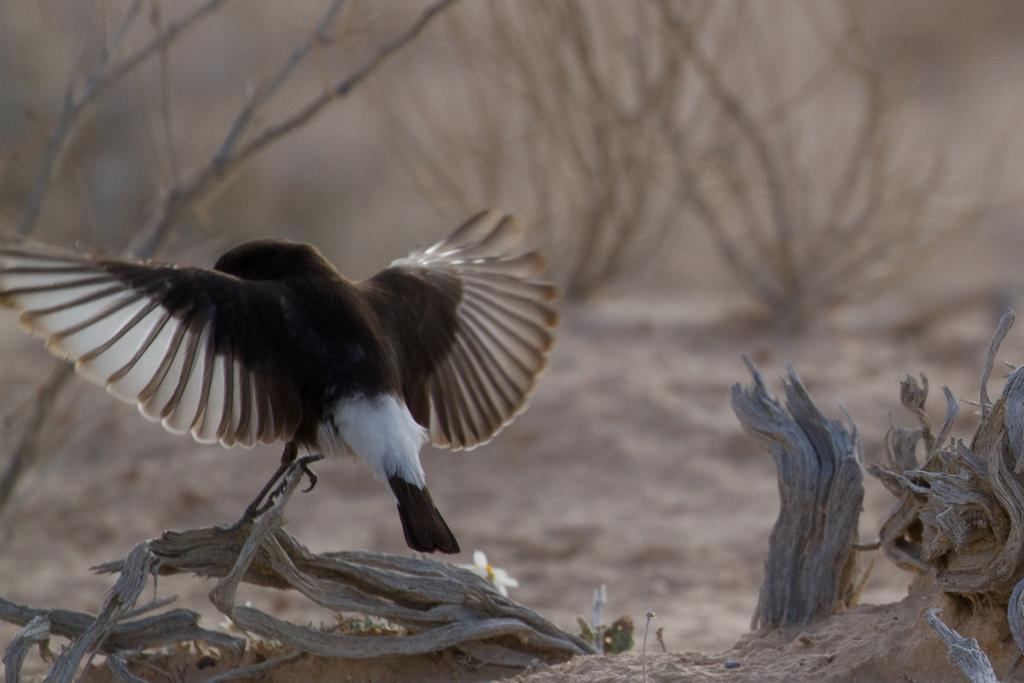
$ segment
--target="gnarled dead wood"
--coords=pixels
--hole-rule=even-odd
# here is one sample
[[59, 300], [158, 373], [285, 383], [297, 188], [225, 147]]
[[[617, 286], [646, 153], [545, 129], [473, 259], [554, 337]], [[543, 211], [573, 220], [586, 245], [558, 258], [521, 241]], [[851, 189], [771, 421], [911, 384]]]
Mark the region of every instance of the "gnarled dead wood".
[[[968, 447], [958, 438], [947, 443], [957, 404], [947, 389], [947, 417], [937, 437], [922, 416], [928, 388], [907, 377], [900, 392], [905, 406], [920, 417], [920, 429], [893, 428], [887, 441], [889, 456], [887, 464], [873, 466], [870, 471], [901, 500], [881, 531], [882, 547], [887, 556], [901, 566], [922, 571], [935, 571], [939, 585], [947, 592], [966, 595], [993, 594], [1003, 601], [1024, 576], [1024, 480], [1018, 467], [1024, 457], [1024, 368], [1018, 368], [1008, 377], [1001, 396], [991, 403], [985, 388], [999, 344], [1014, 321], [1012, 311], [1003, 317], [987, 356], [982, 376], [981, 405], [982, 419]], [[918, 463], [914, 450], [922, 439], [927, 452], [923, 463]]]
[[[142, 618], [135, 618], [144, 612], [166, 606], [171, 600], [162, 600], [142, 608], [126, 613], [107, 635], [97, 650], [104, 654], [128, 650], [139, 650], [177, 642], [201, 641], [220, 648], [243, 648], [242, 640], [221, 632], [207, 630], [198, 626], [200, 615], [196, 612], [185, 609], [175, 609]], [[82, 635], [98, 617], [86, 613], [62, 609], [35, 609], [0, 598], [0, 620], [25, 626], [22, 633], [26, 633], [34, 620], [46, 619], [50, 627], [47, 638], [51, 635], [74, 639]]]
[[779, 516], [771, 533], [768, 557], [752, 628], [768, 629], [803, 623], [851, 605], [857, 595], [853, 580], [854, 548], [863, 497], [863, 481], [856, 428], [849, 430], [842, 424], [826, 417], [817, 409], [793, 368], [788, 368], [785, 409], [768, 394], [758, 370], [747, 360], [754, 384], [746, 388], [737, 383], [732, 390], [732, 407], [746, 432], [771, 452], [776, 462], [781, 503]]
[[937, 608], [931, 608], [925, 613], [925, 618], [947, 645], [949, 658], [958, 666], [972, 683], [999, 683], [989, 659], [981, 649], [976, 639], [972, 638], [966, 638], [947, 626], [938, 616], [941, 610]]
[[8, 647], [3, 658], [6, 683], [19, 683], [21, 670], [25, 656], [31, 646], [48, 640], [50, 636], [50, 621], [45, 615], [37, 615], [32, 618], [12, 641]]
[[[1008, 603], [1007, 612], [1008, 622], [1009, 628], [1019, 651], [1024, 654], [1024, 600], [1024, 579], [1021, 579], [1014, 588]], [[1020, 658], [1018, 654], [1018, 663]]]
[[[90, 622], [58, 611], [44, 613], [49, 616], [60, 615], [50, 630], [75, 639], [60, 655], [49, 676], [55, 680], [70, 680], [85, 657], [97, 652], [115, 653], [129, 663], [132, 656], [123, 650], [138, 650], [147, 644], [117, 642], [118, 621], [132, 615], [131, 609], [151, 575], [185, 573], [221, 579], [210, 593], [211, 602], [242, 630], [307, 653], [330, 658], [367, 659], [438, 652], [452, 647], [488, 665], [524, 667], [536, 661], [556, 662], [593, 651], [586, 642], [561, 630], [530, 610], [508, 599], [482, 578], [462, 568], [430, 560], [364, 552], [313, 553], [282, 529], [284, 506], [301, 478], [296, 466], [286, 476], [286, 487], [270, 509], [251, 523], [164, 533], [161, 537], [140, 543], [122, 560], [97, 567], [96, 571], [120, 573], [120, 578], [108, 596], [99, 616]], [[241, 582], [285, 590], [296, 590], [316, 604], [341, 613], [358, 613], [387, 620], [387, 635], [350, 635], [281, 621], [255, 608], [236, 605], [236, 592]], [[155, 644], [210, 637], [173, 630], [170, 620], [159, 621], [156, 617], [147, 633]], [[20, 608], [15, 619], [0, 609], [0, 617], [23, 624], [41, 612]], [[219, 647], [236, 645], [238, 640], [222, 634]]]

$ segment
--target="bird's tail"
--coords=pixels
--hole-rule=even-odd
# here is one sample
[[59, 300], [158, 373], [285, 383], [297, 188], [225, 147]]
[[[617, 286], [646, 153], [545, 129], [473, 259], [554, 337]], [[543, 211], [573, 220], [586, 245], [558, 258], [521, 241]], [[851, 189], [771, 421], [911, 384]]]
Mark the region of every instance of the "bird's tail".
[[421, 488], [396, 476], [388, 479], [391, 488], [398, 502], [398, 509], [407, 545], [414, 550], [425, 552], [439, 551], [445, 553], [452, 554], [460, 552], [459, 544], [445, 521], [433, 503], [429, 491], [425, 486]]

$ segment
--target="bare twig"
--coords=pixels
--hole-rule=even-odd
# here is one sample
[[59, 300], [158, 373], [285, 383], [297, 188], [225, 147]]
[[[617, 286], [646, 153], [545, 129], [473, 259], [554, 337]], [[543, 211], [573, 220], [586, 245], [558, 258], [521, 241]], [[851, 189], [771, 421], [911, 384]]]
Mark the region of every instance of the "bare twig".
[[33, 645], [48, 640], [50, 636], [50, 621], [48, 616], [40, 614], [33, 617], [15, 637], [6, 649], [3, 659], [6, 683], [19, 683], [21, 670], [28, 651]]
[[[379, 100], [400, 155], [416, 185], [432, 203], [445, 210], [491, 203], [515, 203], [546, 241], [569, 297], [584, 298], [653, 256], [676, 219], [659, 173], [665, 166], [667, 152], [658, 135], [666, 112], [679, 105], [685, 75], [652, 3], [597, 2], [580, 5], [557, 3], [483, 3], [447, 17], [445, 45], [451, 52], [453, 82], [442, 99], [435, 88], [422, 87], [415, 69], [409, 70], [411, 83], [396, 86], [404, 94], [400, 108], [384, 97]], [[407, 91], [412, 90], [416, 106], [405, 105]], [[453, 110], [453, 102], [466, 104], [462, 110]]]
[[39, 387], [32, 410], [24, 429], [11, 455], [0, 474], [0, 514], [6, 508], [13, 496], [19, 481], [30, 466], [39, 457], [40, 440], [54, 406], [61, 390], [73, 374], [72, 366], [63, 363], [54, 366], [49, 378]]
[[207, 0], [186, 16], [169, 26], [145, 45], [127, 57], [112, 63], [108, 59], [118, 48], [129, 27], [136, 17], [141, 3], [135, 2], [130, 6], [120, 27], [114, 36], [113, 43], [104, 53], [104, 58], [87, 76], [81, 92], [75, 93], [75, 79], [74, 74], [69, 78], [61, 111], [57, 121], [47, 141], [42, 161], [16, 232], [21, 235], [29, 234], [37, 221], [52, 178], [56, 173], [59, 160], [67, 146], [79, 122], [83, 111], [106, 91], [148, 58], [169, 46], [200, 20], [217, 10], [226, 0]]
[[974, 638], [966, 638], [947, 626], [939, 617], [941, 610], [937, 608], [932, 608], [926, 611], [925, 618], [931, 626], [946, 643], [949, 657], [963, 672], [972, 683], [999, 683], [988, 657], [983, 652]]
[[[418, 19], [397, 37], [381, 46], [371, 58], [328, 90], [314, 98], [297, 111], [279, 122], [268, 127], [243, 144], [239, 141], [250, 125], [255, 107], [251, 103], [237, 115], [220, 148], [209, 163], [186, 174], [184, 180], [171, 187], [158, 207], [130, 244], [128, 250], [132, 254], [151, 253], [182, 210], [203, 197], [255, 155], [273, 143], [309, 122], [329, 104], [347, 96], [386, 60], [415, 39], [430, 22], [458, 0], [438, 0], [425, 10]], [[257, 105], [269, 98], [278, 88], [297, 63], [318, 42], [322, 41], [327, 24], [343, 3], [335, 1], [330, 7], [308, 41], [293, 54], [279, 72], [262, 87], [254, 100]]]
[[[196, 23], [216, 10], [226, 0], [208, 0], [182, 19], [171, 24], [141, 48], [121, 60], [111, 61], [140, 10], [142, 0], [136, 0], [128, 8], [110, 44], [105, 46], [101, 60], [86, 77], [81, 91], [76, 93], [77, 63], [67, 81], [62, 108], [57, 121], [47, 140], [41, 163], [16, 231], [20, 235], [29, 235], [37, 222], [52, 179], [57, 172], [59, 160], [68, 146], [85, 109], [106, 91], [152, 55], [166, 49]], [[0, 477], [0, 514], [7, 507], [19, 480], [39, 455], [39, 441], [59, 393], [73, 374], [72, 367], [62, 364], [55, 368], [49, 378], [41, 387], [30, 419]], [[151, 240], [150, 248], [155, 250], [162, 235]], [[145, 257], [151, 252], [139, 252]]]
[[[899, 278], [905, 278], [981, 215], [997, 185], [999, 163], [987, 164], [984, 178], [966, 190], [956, 184], [959, 207], [940, 206], [955, 185], [945, 145], [924, 143], [912, 156], [901, 154], [906, 143], [904, 95], [868, 35], [870, 16], [862, 2], [797, 9], [811, 18], [800, 68], [788, 69], [774, 31], [794, 17], [740, 3], [594, 2], [576, 6], [556, 3], [487, 3], [448, 18], [448, 41], [459, 65], [449, 85], [460, 96], [442, 98], [416, 83], [400, 86], [417, 94], [418, 105], [386, 112], [414, 184], [443, 208], [513, 201], [544, 234], [570, 297], [586, 298], [603, 284], [652, 259], [671, 231], [703, 230], [738, 283], [783, 326], [798, 328], [823, 309], [878, 295]], [[841, 87], [851, 100], [823, 114], [820, 109]], [[990, 137], [993, 163], [1006, 157], [996, 133]], [[829, 121], [825, 135], [807, 124]]]
[[[159, 55], [160, 107], [161, 111], [162, 128], [164, 135], [164, 146], [167, 154], [172, 182], [176, 182], [180, 174], [180, 170], [174, 138], [173, 107], [171, 94], [170, 71], [170, 43], [160, 46]], [[162, 6], [160, 2], [154, 2], [151, 10], [154, 24], [160, 34], [162, 26]]]
[[238, 114], [226, 137], [211, 161], [215, 168], [224, 169], [231, 159], [241, 137], [246, 131], [254, 115], [259, 108], [267, 103], [287, 80], [294, 70], [317, 45], [326, 43], [329, 39], [328, 31], [336, 16], [344, 4], [344, 0], [334, 0], [329, 6], [306, 41], [297, 48], [274, 75], [261, 85]]
[[599, 589], [594, 590], [592, 605], [591, 630], [594, 635], [594, 640], [593, 645], [598, 654], [603, 654], [604, 650], [604, 631], [605, 627], [603, 619], [603, 612], [604, 608], [607, 604], [607, 588], [605, 584], [602, 584]]
[[983, 419], [987, 416], [991, 402], [988, 395], [987, 386], [998, 350], [1006, 335], [1012, 327], [1015, 320], [1015, 313], [1008, 309], [1001, 317], [985, 358], [980, 384], [980, 405], [981, 415]]
[[768, 187], [772, 217], [776, 234], [776, 244], [783, 260], [780, 267], [795, 273], [793, 238], [793, 220], [787, 205], [788, 194], [778, 162], [762, 126], [758, 124], [742, 100], [728, 90], [719, 72], [699, 48], [686, 22], [675, 20], [671, 11], [665, 13], [688, 55], [693, 66], [707, 87], [708, 93], [751, 145]]
[[651, 622], [656, 616], [655, 611], [649, 610], [646, 614], [646, 619], [641, 652], [643, 681], [646, 683], [647, 679], [647, 641]]

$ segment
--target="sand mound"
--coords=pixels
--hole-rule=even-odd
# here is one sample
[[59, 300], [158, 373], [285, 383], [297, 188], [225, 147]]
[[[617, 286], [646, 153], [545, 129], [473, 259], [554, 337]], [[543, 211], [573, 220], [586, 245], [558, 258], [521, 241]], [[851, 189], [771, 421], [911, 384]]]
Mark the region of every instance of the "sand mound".
[[[962, 683], [966, 678], [947, 658], [945, 645], [923, 618], [929, 607], [941, 607], [943, 620], [962, 635], [976, 638], [999, 674], [1007, 673], [1017, 653], [1008, 629], [1004, 608], [991, 605], [972, 605], [943, 594], [930, 577], [920, 577], [912, 584], [909, 595], [901, 602], [882, 605], [865, 605], [808, 625], [762, 635], [748, 634], [727, 651], [710, 656], [697, 653], [657, 653], [645, 658], [648, 681], [729, 681], [733, 682], [796, 681], [871, 683], [891, 681], [942, 683]], [[548, 668], [514, 679], [526, 683], [584, 682], [642, 680], [645, 660], [636, 653], [622, 656], [581, 657], [555, 667]]]

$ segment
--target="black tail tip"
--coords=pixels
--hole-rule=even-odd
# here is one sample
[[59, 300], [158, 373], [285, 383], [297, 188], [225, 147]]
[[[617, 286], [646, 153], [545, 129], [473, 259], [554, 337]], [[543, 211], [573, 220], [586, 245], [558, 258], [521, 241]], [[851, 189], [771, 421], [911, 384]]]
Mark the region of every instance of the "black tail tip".
[[454, 535], [434, 505], [427, 487], [421, 488], [398, 477], [392, 477], [388, 481], [398, 501], [398, 509], [406, 542], [409, 547], [417, 551], [430, 553], [436, 551], [449, 554], [460, 553], [460, 547]]

